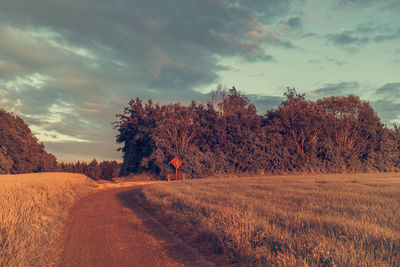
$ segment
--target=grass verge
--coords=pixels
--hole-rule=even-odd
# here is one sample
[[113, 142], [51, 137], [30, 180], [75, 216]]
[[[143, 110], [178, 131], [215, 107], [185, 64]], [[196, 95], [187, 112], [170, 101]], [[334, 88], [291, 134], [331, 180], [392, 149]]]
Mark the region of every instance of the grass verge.
[[275, 176], [270, 177], [225, 179], [207, 179], [149, 185], [141, 188], [135, 198], [170, 228], [174, 232], [204, 252], [218, 255], [228, 263], [251, 266], [265, 265], [274, 266], [400, 266], [400, 174], [353, 174], [347, 175]]
[[34, 173], [36, 174], [4, 175], [0, 175], [0, 266], [46, 266], [52, 261], [52, 248], [57, 240], [60, 229], [66, 217], [68, 210], [72, 203], [80, 194], [90, 191], [96, 186], [91, 180], [80, 174], [58, 173]]

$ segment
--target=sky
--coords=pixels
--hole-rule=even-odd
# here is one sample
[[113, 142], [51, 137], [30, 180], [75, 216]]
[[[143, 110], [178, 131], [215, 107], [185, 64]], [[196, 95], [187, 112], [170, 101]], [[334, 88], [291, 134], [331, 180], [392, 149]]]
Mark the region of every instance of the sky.
[[310, 100], [332, 96], [356, 95], [370, 103], [381, 119], [389, 127], [400, 120], [400, 0], [170, 0], [166, 1], [142, 0], [118, 0], [114, 1], [96, 0], [2, 0], [0, 4], [0, 107], [21, 117], [29, 124], [33, 133], [59, 161], [72, 162], [78, 160], [88, 161], [94, 158], [101, 160], [122, 159], [115, 140], [116, 133], [111, 124], [132, 98], [150, 99], [161, 104], [178, 101], [186, 105], [193, 99], [203, 103], [209, 99], [209, 93], [221, 84], [229, 88], [234, 87], [253, 101], [261, 115], [279, 104], [287, 87], [295, 87], [298, 93], [305, 93]]

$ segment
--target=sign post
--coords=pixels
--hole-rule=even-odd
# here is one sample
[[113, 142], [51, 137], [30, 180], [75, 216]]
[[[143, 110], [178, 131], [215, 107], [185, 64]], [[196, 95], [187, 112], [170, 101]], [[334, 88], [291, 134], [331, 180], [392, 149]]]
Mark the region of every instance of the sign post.
[[182, 162], [178, 156], [174, 157], [169, 163], [173, 165], [176, 169], [176, 175], [178, 175], [178, 169], [182, 164]]
[[[182, 164], [183, 163], [179, 157], [177, 156], [175, 157], [168, 163], [171, 164], [175, 167], [176, 170], [175, 179], [178, 179], [178, 169]], [[184, 178], [184, 176], [186, 175], [182, 175], [183, 180]], [[170, 180], [170, 177], [168, 177], [168, 180]]]

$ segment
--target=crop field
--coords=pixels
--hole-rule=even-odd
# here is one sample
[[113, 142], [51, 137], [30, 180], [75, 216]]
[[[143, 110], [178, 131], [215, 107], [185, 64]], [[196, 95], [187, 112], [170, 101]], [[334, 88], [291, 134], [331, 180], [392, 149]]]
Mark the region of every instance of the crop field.
[[136, 196], [137, 200], [182, 238], [211, 256], [219, 259], [224, 263], [236, 263], [240, 265], [256, 266], [260, 265], [297, 266], [400, 266], [400, 174], [349, 174], [282, 176], [274, 176], [254, 178], [215, 178], [174, 182], [144, 186]]
[[36, 173], [32, 174], [8, 175], [0, 175], [0, 266], [47, 266], [50, 262], [52, 258], [52, 248], [58, 237], [60, 229], [66, 217], [68, 209], [76, 198], [82, 193], [87, 192], [93, 189], [94, 183], [85, 176], [80, 174], [58, 173]]

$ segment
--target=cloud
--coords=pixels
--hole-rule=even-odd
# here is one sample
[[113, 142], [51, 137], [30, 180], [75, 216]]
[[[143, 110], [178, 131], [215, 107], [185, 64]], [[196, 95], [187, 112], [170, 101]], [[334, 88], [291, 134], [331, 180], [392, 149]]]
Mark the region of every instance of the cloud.
[[400, 107], [400, 103], [398, 99], [400, 98], [400, 82], [394, 82], [392, 83], [387, 83], [380, 87], [375, 90], [371, 104], [377, 113], [385, 124], [390, 127], [394, 123], [400, 123], [400, 112], [399, 114]]
[[377, 89], [375, 95], [382, 97], [385, 97], [391, 99], [400, 97], [400, 82], [396, 82], [392, 83], [387, 83], [381, 87]]
[[360, 84], [355, 81], [351, 81], [353, 82], [330, 83], [324, 85], [324, 87], [320, 88], [319, 88], [313, 91], [316, 95], [321, 96], [340, 96], [345, 95], [356, 94], [355, 90], [359, 89], [360, 88]]
[[368, 25], [362, 24], [350, 30], [343, 31], [339, 33], [334, 33], [326, 35], [325, 38], [328, 42], [332, 44], [349, 50], [350, 51], [355, 51], [355, 49], [370, 43], [378, 43], [396, 40], [400, 38], [400, 28], [396, 29], [386, 25]]
[[341, 60], [333, 58], [326, 58], [323, 60], [311, 59], [307, 61], [307, 63], [312, 64], [318, 64], [331, 63], [339, 67], [349, 63], [345, 60]]
[[385, 34], [376, 35], [373, 40], [377, 42], [391, 41], [393, 40], [400, 39], [400, 27], [395, 33], [391, 33]]
[[381, 119], [383, 123], [390, 127], [395, 123], [399, 123], [400, 121], [400, 116], [399, 112], [400, 108], [400, 103], [398, 103], [385, 99], [381, 99], [370, 103], [372, 106], [377, 113]]
[[336, 34], [331, 34], [327, 35], [327, 39], [332, 43], [336, 45], [343, 46], [355, 45], [359, 45], [367, 43], [370, 40], [367, 38], [361, 38], [354, 35], [350, 32], [344, 32]]
[[327, 61], [336, 65], [337, 66], [342, 66], [344, 65], [349, 63], [345, 60], [340, 60], [332, 58], [328, 58]]
[[[290, 41], [275, 33], [273, 25], [277, 25], [289, 14], [293, 1], [270, 0], [200, 1], [173, 0], [169, 1], [144, 1], [140, 0], [112, 2], [103, 0], [74, 0], [59, 2], [44, 0], [39, 4], [31, 1], [3, 0], [0, 14], [0, 104], [9, 111], [14, 111], [32, 125], [38, 137], [44, 141], [49, 150], [58, 156], [64, 154], [68, 142], [74, 140], [77, 145], [83, 140], [87, 146], [97, 141], [104, 147], [114, 147], [114, 134], [110, 123], [116, 119], [114, 115], [121, 112], [131, 97], [152, 98], [163, 103], [173, 101], [189, 102], [193, 98], [203, 102], [206, 97], [198, 91], [214, 83], [219, 79], [218, 73], [228, 67], [220, 64], [222, 58], [233, 58], [248, 62], [277, 60], [268, 50], [270, 46], [291, 49], [296, 47]], [[294, 28], [301, 26], [301, 20], [294, 17], [287, 22]], [[87, 153], [97, 153], [101, 151], [87, 149]]]
[[333, 2], [336, 7], [344, 8], [342, 7], [349, 8], [372, 7], [376, 10], [391, 10], [395, 9], [399, 10], [400, 8], [400, 3], [396, 0], [387, 0], [383, 1], [369, 0], [338, 0]]
[[295, 30], [302, 27], [302, 22], [300, 17], [293, 17], [288, 20], [288, 27], [289, 25], [292, 30]]
[[283, 97], [273, 96], [263, 95], [249, 94], [247, 95], [246, 95], [256, 107], [259, 113], [263, 114], [268, 110], [276, 108], [284, 99]]

